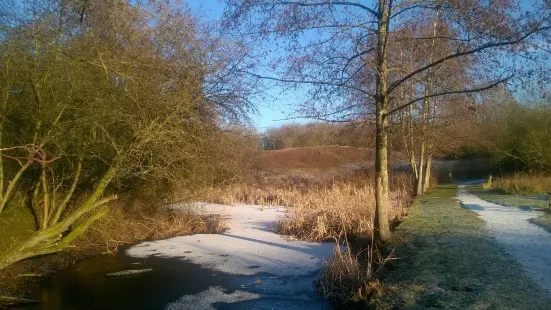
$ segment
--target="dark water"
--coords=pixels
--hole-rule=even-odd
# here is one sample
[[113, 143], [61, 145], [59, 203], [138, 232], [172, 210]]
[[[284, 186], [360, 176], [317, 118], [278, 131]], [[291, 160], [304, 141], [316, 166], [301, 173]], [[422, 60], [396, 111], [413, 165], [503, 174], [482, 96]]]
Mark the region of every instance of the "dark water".
[[[439, 183], [458, 182], [475, 179], [486, 179], [492, 172], [492, 168], [488, 159], [483, 158], [462, 160], [432, 160], [432, 174], [437, 177]], [[398, 161], [393, 167], [393, 171], [406, 172], [410, 172], [411, 170], [409, 162], [405, 161]]]
[[[329, 309], [328, 305], [315, 293], [311, 285], [304, 285], [304, 281], [310, 283], [317, 278], [317, 274], [300, 277], [288, 277], [278, 278], [268, 274], [259, 274], [252, 276], [236, 276], [215, 271], [186, 261], [154, 257], [146, 259], [134, 259], [119, 255], [118, 257], [106, 256], [85, 260], [73, 265], [50, 279], [45, 279], [33, 292], [33, 298], [42, 302], [18, 308], [28, 310], [125, 309], [139, 310], [164, 309], [167, 304], [177, 301], [184, 295], [198, 294], [212, 286], [221, 286], [225, 293], [231, 294], [236, 290], [243, 290], [262, 295], [260, 299], [252, 301], [244, 301], [232, 304], [222, 303], [215, 304], [215, 309], [271, 309], [275, 307], [289, 309]], [[150, 267], [153, 271], [136, 275], [119, 277], [106, 277], [107, 273], [133, 269], [149, 269]], [[179, 309], [201, 309], [194, 304], [179, 304]], [[262, 285], [254, 285], [254, 280], [262, 280]], [[295, 298], [297, 296], [307, 296], [306, 301]]]

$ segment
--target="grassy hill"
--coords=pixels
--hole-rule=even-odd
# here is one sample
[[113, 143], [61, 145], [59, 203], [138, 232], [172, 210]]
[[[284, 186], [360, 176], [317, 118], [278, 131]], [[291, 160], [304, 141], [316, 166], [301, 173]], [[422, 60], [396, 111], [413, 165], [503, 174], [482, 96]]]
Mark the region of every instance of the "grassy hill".
[[292, 148], [280, 150], [266, 150], [256, 151], [252, 157], [252, 165], [253, 169], [277, 173], [306, 172], [322, 172], [354, 166], [365, 166], [374, 159], [374, 153], [371, 149], [342, 146], [318, 146], [316, 147]]

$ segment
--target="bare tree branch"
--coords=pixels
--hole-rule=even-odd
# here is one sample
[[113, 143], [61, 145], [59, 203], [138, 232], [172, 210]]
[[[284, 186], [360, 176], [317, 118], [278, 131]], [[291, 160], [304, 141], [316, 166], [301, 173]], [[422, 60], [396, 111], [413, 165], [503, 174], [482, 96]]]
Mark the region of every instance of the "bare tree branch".
[[447, 91], [439, 93], [432, 94], [425, 96], [419, 97], [412, 100], [405, 104], [391, 110], [384, 115], [386, 116], [392, 115], [392, 114], [417, 102], [427, 99], [435, 97], [439, 97], [448, 95], [457, 94], [472, 93], [485, 91], [495, 87], [511, 79], [513, 75], [507, 77], [490, 84], [483, 87], [478, 88], [468, 89], [453, 91]]

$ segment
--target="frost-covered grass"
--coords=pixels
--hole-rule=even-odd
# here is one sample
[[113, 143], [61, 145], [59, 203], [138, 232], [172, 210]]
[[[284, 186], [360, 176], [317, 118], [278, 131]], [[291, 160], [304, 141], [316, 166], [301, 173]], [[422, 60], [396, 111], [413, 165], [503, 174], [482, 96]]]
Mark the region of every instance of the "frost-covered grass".
[[386, 292], [380, 302], [380, 308], [400, 308], [415, 309], [438, 308], [463, 309], [550, 309], [551, 301], [545, 297], [545, 292], [523, 273], [522, 267], [505, 255], [487, 233], [484, 222], [473, 211], [462, 208], [456, 199], [456, 186], [445, 185], [431, 190], [417, 200], [410, 210], [408, 218], [396, 229], [394, 243], [396, 260], [387, 268], [388, 273], [385, 279]]
[[493, 189], [484, 189], [479, 186], [469, 186], [469, 191], [470, 191], [478, 196], [483, 199], [490, 202], [505, 206], [516, 207], [529, 207], [539, 209], [547, 209], [549, 204], [548, 199], [548, 195], [544, 194], [534, 195], [506, 194], [500, 191]]

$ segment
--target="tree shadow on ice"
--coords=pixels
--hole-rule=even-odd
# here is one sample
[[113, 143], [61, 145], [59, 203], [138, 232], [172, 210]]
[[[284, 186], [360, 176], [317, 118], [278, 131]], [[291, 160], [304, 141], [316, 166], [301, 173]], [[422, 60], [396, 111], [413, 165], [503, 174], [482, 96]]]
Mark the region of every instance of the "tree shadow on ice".
[[253, 238], [243, 236], [239, 236], [225, 233], [222, 233], [221, 235], [232, 238], [248, 241], [260, 244], [277, 247], [281, 248], [295, 251], [299, 252], [310, 253], [309, 249], [310, 250], [312, 250], [318, 247], [319, 246], [314, 246], [315, 243], [309, 244], [305, 244], [305, 246], [301, 247], [292, 246], [268, 241], [261, 240]]

